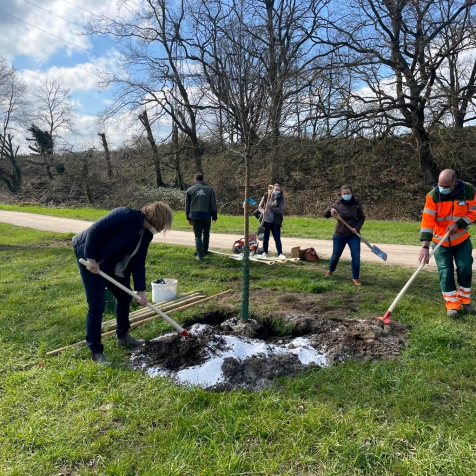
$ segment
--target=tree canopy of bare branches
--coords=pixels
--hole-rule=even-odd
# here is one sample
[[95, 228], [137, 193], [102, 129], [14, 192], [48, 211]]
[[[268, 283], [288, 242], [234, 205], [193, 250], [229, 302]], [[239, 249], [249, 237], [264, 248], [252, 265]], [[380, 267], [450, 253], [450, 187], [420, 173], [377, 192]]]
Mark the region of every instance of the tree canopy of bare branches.
[[19, 148], [20, 147], [15, 141], [15, 136], [27, 122], [27, 111], [28, 103], [26, 97], [26, 87], [24, 83], [13, 69], [8, 66], [5, 59], [0, 56], [0, 118], [1, 122], [0, 141], [0, 179], [14, 195], [20, 191], [22, 180], [22, 172], [17, 159]]

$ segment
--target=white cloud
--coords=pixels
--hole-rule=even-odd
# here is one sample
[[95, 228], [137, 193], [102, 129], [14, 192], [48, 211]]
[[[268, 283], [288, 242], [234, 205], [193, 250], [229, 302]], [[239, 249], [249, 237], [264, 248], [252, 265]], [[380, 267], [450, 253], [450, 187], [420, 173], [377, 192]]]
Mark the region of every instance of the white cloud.
[[98, 117], [93, 115], [76, 115], [73, 122], [74, 133], [65, 134], [60, 142], [67, 144], [67, 148], [72, 148], [76, 151], [92, 148], [101, 149], [102, 145], [98, 132], [105, 132], [108, 142], [109, 148], [112, 149], [122, 146], [133, 138], [142, 132], [142, 127], [138, 119], [135, 121], [129, 115], [123, 114], [107, 122], [106, 125], [99, 123]]
[[33, 88], [37, 87], [47, 78], [57, 78], [59, 77], [63, 79], [63, 85], [73, 91], [87, 91], [93, 89], [97, 89], [99, 77], [97, 71], [111, 71], [114, 67], [114, 62], [118, 53], [114, 51], [110, 51], [106, 57], [101, 57], [85, 63], [79, 63], [72, 67], [54, 66], [45, 71], [38, 69], [26, 69], [18, 72], [29, 88]]
[[[88, 37], [84, 36], [85, 30], [62, 19], [61, 17], [79, 25], [83, 25], [94, 18], [88, 11], [97, 15], [104, 14], [110, 17], [119, 16], [128, 18], [132, 10], [127, 5], [119, 8], [117, 0], [75, 0], [70, 3], [62, 0], [31, 0], [30, 4], [24, 0], [0, 0], [0, 7], [5, 13], [0, 13], [0, 31], [2, 32], [0, 46], [0, 55], [5, 56], [10, 62], [18, 55], [26, 55], [35, 60], [39, 65], [59, 50], [66, 50], [69, 55], [75, 52], [83, 52], [92, 49], [92, 43]], [[142, 0], [135, 0], [136, 4]], [[47, 31], [48, 33], [38, 30], [40, 29]]]

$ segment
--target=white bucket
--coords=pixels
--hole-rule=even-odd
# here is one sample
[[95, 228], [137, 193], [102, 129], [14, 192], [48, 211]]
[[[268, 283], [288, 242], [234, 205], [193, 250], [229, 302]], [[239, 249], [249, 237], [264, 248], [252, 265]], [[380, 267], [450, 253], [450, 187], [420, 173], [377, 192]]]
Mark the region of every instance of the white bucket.
[[175, 298], [177, 293], [177, 289], [178, 281], [174, 279], [164, 279], [165, 283], [157, 283], [151, 282], [152, 290], [152, 299], [153, 303], [158, 303], [158, 302], [171, 300]]

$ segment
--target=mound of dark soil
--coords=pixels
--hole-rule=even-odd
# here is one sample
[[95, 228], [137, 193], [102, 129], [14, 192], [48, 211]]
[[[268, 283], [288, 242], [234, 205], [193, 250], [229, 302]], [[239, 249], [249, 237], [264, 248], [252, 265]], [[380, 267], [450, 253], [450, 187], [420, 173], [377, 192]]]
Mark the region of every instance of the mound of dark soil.
[[[332, 366], [349, 359], [362, 361], [383, 358], [394, 358], [400, 355], [408, 336], [408, 327], [393, 321], [388, 327], [375, 320], [319, 317], [303, 314], [289, 315], [283, 324], [291, 330], [287, 335], [277, 336], [267, 328], [267, 321], [261, 324], [254, 320], [243, 322], [236, 318], [214, 319], [210, 314], [189, 328], [190, 337], [185, 340], [177, 333], [160, 336], [133, 352], [130, 359], [133, 368], [143, 369], [151, 376], [168, 376], [179, 384], [194, 385], [213, 390], [228, 390], [236, 388], [255, 390], [269, 386], [275, 378], [298, 374], [312, 367], [319, 368]], [[223, 318], [226, 314], [222, 312], [218, 315]], [[202, 322], [216, 322], [211, 324]]]

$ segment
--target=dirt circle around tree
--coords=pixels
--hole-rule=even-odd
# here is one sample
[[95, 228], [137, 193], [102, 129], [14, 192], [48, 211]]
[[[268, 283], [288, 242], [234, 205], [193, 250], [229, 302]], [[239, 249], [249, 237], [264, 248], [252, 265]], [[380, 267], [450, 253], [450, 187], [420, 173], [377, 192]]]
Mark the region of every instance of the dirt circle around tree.
[[[258, 318], [241, 321], [235, 308], [222, 301], [217, 311], [205, 313], [191, 321], [187, 327], [191, 337], [185, 339], [178, 333], [169, 333], [159, 336], [133, 351], [130, 356], [130, 364], [132, 368], [145, 371], [151, 377], [161, 376], [169, 378], [178, 385], [195, 386], [214, 391], [227, 391], [235, 389], [259, 390], [272, 386], [276, 378], [297, 375], [307, 370], [331, 367], [348, 360], [359, 361], [397, 358], [401, 353], [408, 339], [409, 327], [395, 321], [386, 326], [374, 318], [354, 318], [344, 317], [355, 311], [355, 295], [342, 297], [343, 304], [327, 304], [325, 296], [290, 293], [272, 296], [273, 292], [267, 291], [261, 296], [256, 291], [254, 298], [260, 297], [262, 308], [268, 308], [266, 302], [274, 300], [275, 309], [260, 313]], [[230, 302], [240, 297], [236, 295], [225, 299]]]

